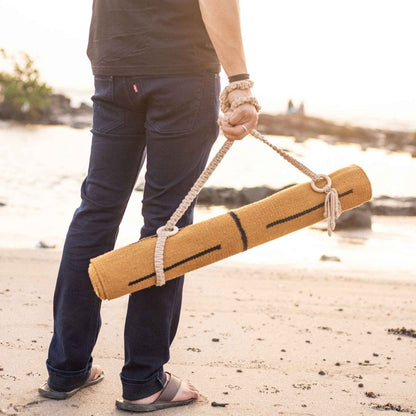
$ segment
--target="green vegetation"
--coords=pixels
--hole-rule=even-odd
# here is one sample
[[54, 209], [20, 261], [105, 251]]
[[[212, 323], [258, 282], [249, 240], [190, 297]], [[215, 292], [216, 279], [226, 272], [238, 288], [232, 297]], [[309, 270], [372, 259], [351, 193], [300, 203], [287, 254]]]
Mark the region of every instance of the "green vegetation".
[[34, 61], [28, 54], [23, 52], [17, 56], [8, 56], [4, 49], [0, 49], [0, 55], [4, 62], [9, 64], [11, 71], [0, 71], [0, 119], [12, 119], [21, 121], [32, 122], [41, 121], [49, 112], [51, 88], [45, 83], [41, 82], [39, 72], [35, 67]]

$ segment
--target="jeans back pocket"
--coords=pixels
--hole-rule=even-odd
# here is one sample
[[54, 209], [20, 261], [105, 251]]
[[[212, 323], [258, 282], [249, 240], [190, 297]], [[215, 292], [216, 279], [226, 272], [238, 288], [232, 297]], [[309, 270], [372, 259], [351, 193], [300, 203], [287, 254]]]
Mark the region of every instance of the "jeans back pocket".
[[114, 78], [111, 76], [95, 76], [95, 92], [92, 98], [93, 104], [93, 131], [96, 133], [109, 133], [120, 127], [124, 124], [124, 112], [114, 101]]

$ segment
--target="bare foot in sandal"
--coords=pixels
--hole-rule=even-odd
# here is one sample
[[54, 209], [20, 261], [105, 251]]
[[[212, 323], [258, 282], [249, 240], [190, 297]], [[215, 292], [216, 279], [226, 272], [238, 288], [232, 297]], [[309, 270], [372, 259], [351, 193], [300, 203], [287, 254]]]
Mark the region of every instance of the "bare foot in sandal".
[[175, 376], [167, 372], [167, 382], [162, 390], [152, 395], [142, 399], [132, 401], [126, 400], [117, 400], [116, 405], [118, 409], [136, 412], [144, 412], [162, 409], [172, 407], [186, 405], [191, 403], [197, 399], [199, 394], [198, 390], [191, 384], [181, 380]]

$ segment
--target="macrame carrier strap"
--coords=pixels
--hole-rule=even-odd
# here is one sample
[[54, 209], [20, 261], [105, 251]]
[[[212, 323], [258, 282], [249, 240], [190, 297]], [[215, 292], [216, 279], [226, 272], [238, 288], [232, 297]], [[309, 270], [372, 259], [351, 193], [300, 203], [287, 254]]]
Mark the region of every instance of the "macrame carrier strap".
[[164, 249], [165, 243], [168, 237], [177, 233], [179, 229], [175, 226], [198, 195], [200, 191], [211, 175], [219, 164], [234, 142], [229, 140], [227, 140], [220, 149], [203, 172], [201, 174], [181, 203], [164, 226], [160, 227], [157, 231], [157, 239], [155, 249], [154, 261], [156, 276], [156, 286], [161, 286], [165, 284], [164, 269]]
[[[161, 286], [165, 284], [164, 265], [164, 249], [167, 238], [178, 232], [177, 223], [198, 195], [200, 191], [233, 144], [234, 141], [227, 140], [220, 149], [203, 172], [201, 174], [181, 203], [164, 226], [160, 227], [157, 231], [157, 239], [155, 249], [154, 261], [156, 276], [156, 286]], [[282, 157], [303, 173], [312, 179], [311, 186], [314, 191], [326, 194], [324, 206], [324, 216], [328, 222], [327, 227], [328, 235], [331, 236], [335, 228], [337, 218], [341, 215], [342, 211], [337, 192], [335, 188], [332, 188], [332, 183], [329, 176], [322, 174], [316, 174], [299, 161], [277, 146], [273, 145], [260, 133], [254, 129], [248, 132], [255, 138], [264, 143], [275, 151]], [[228, 93], [236, 89], [248, 89], [253, 86], [253, 82], [249, 80], [245, 80], [232, 83], [226, 87], [220, 96], [221, 104], [221, 108], [227, 121], [229, 112], [234, 110], [237, 106], [247, 103], [254, 105], [258, 112], [260, 108], [255, 97], [245, 97], [230, 105], [228, 101]], [[320, 180], [325, 180], [326, 184], [320, 188], [317, 184]]]

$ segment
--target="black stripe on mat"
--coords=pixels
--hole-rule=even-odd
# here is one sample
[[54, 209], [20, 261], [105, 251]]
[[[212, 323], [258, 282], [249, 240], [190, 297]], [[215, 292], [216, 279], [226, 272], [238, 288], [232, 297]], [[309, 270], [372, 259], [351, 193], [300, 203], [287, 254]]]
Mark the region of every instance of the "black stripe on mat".
[[[170, 270], [183, 264], [203, 256], [217, 250], [221, 250], [221, 244], [217, 245], [209, 248], [201, 252], [195, 254], [178, 262], [164, 268], [165, 272]], [[136, 280], [132, 281], [128, 283], [128, 286], [131, 286], [141, 282], [157, 275], [154, 271], [153, 273], [147, 275]]]
[[233, 219], [240, 233], [240, 235], [243, 245], [243, 251], [246, 251], [248, 247], [248, 243], [247, 236], [239, 218], [235, 212], [231, 211], [229, 213]]
[[[318, 209], [324, 207], [324, 203], [321, 203], [317, 205], [308, 209], [295, 214], [275, 221], [266, 225], [266, 228], [270, 228], [277, 225], [290, 221], [305, 215]], [[339, 194], [339, 198], [341, 198], [352, 193], [353, 193], [353, 189], [351, 189], [341, 194]]]

